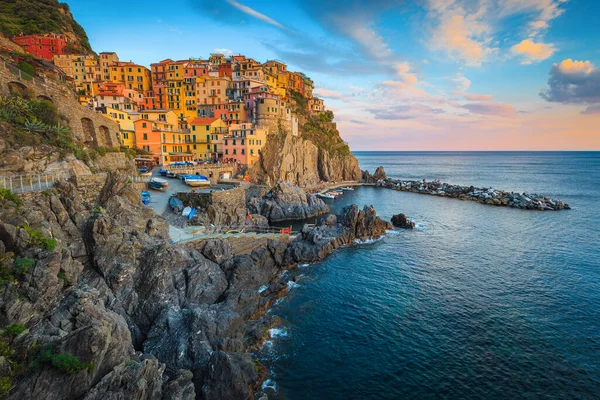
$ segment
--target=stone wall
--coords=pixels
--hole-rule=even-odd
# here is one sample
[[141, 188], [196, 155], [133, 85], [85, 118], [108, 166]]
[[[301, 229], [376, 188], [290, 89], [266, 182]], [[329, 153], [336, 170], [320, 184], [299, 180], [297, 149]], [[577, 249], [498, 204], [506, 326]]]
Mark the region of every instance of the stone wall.
[[69, 179], [69, 182], [73, 183], [77, 187], [78, 191], [82, 198], [84, 202], [87, 202], [89, 204], [94, 204], [97, 202], [99, 193], [106, 181], [107, 177], [107, 173], [99, 173], [91, 175], [74, 176]]
[[18, 69], [8, 62], [0, 58], [0, 95], [7, 96], [13, 94], [18, 94], [26, 98], [51, 101], [57, 108], [58, 112], [67, 118], [73, 137], [78, 143], [87, 147], [118, 147], [123, 144], [119, 134], [119, 128], [118, 124], [102, 115], [81, 105], [77, 100], [71, 86], [67, 84], [48, 77], [44, 80], [37, 78], [33, 80], [28, 80], [19, 75]]
[[246, 191], [242, 188], [230, 189], [232, 190], [218, 191], [210, 193], [201, 193], [181, 192], [176, 195], [183, 202], [184, 206], [188, 206], [199, 209], [201, 212], [197, 213], [192, 223], [198, 225], [205, 225], [212, 224], [216, 226], [238, 226], [244, 224], [247, 212], [246, 205]]

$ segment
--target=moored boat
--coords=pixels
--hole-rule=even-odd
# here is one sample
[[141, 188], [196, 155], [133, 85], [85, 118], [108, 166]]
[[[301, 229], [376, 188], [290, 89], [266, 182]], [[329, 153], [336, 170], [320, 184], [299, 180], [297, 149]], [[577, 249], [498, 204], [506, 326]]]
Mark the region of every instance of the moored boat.
[[335, 196], [329, 193], [319, 193], [315, 196], [322, 198], [329, 199], [335, 199]]
[[169, 204], [173, 210], [174, 211], [178, 213], [184, 208], [183, 205], [183, 203], [179, 198], [175, 197], [171, 197], [169, 201]]
[[153, 177], [150, 182], [161, 185], [161, 186], [166, 187], [168, 186], [168, 181], [165, 179], [160, 178], [156, 177]]
[[142, 192], [141, 193], [141, 199], [143, 204], [146, 205], [150, 203], [152, 195], [148, 192], [144, 191]]
[[148, 187], [151, 189], [163, 191], [167, 188], [163, 185], [159, 183], [153, 181], [149, 181], [151, 182], [148, 182]]
[[210, 180], [207, 177], [199, 175], [193, 175], [191, 176], [187, 176], [183, 179], [184, 181], [188, 186], [195, 187], [210, 186], [211, 184]]
[[354, 191], [354, 188], [350, 187], [343, 187], [339, 190], [346, 191]]
[[159, 172], [160, 175], [163, 176], [167, 176], [169, 171], [165, 169], [160, 169]]

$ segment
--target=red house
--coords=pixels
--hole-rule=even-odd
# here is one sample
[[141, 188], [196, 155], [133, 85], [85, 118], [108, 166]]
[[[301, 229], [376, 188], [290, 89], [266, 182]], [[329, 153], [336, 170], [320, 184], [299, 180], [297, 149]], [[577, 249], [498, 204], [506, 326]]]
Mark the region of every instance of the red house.
[[18, 44], [27, 52], [37, 57], [45, 60], [52, 61], [54, 55], [61, 55], [65, 54], [65, 49], [67, 42], [63, 35], [50, 33], [48, 34], [42, 34], [22, 35], [13, 37], [12, 41]]

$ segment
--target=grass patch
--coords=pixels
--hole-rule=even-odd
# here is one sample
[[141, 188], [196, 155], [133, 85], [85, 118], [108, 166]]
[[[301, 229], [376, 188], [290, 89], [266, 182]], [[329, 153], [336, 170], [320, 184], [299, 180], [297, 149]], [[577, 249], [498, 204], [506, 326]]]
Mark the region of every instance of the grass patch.
[[0, 189], [0, 204], [5, 204], [3, 203], [9, 202], [13, 203], [15, 206], [20, 207], [22, 204], [22, 200], [8, 189]]
[[38, 246], [42, 247], [45, 251], [53, 251], [56, 247], [58, 241], [54, 238], [46, 238], [43, 233], [34, 229], [27, 225], [20, 225], [17, 227], [26, 231], [29, 236], [29, 244], [34, 246]]
[[73, 375], [85, 370], [92, 372], [96, 366], [90, 363], [83, 363], [76, 357], [67, 353], [55, 353], [52, 345], [47, 345], [30, 365], [33, 370], [39, 368], [45, 365], [50, 366], [61, 372], [69, 375]]

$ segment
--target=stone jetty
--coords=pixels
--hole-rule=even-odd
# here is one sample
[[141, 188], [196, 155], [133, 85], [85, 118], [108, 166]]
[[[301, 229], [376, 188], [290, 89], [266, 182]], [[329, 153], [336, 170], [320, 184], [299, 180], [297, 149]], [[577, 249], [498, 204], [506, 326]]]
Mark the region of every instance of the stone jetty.
[[522, 193], [522, 194], [489, 188], [483, 188], [471, 186], [463, 186], [440, 182], [439, 180], [432, 181], [397, 180], [389, 178], [376, 180], [375, 185], [378, 187], [382, 187], [390, 189], [437, 196], [455, 198], [462, 200], [475, 201], [483, 204], [510, 207], [529, 210], [552, 211], [565, 210], [570, 209], [569, 205], [559, 200], [550, 198], [534, 193]]

